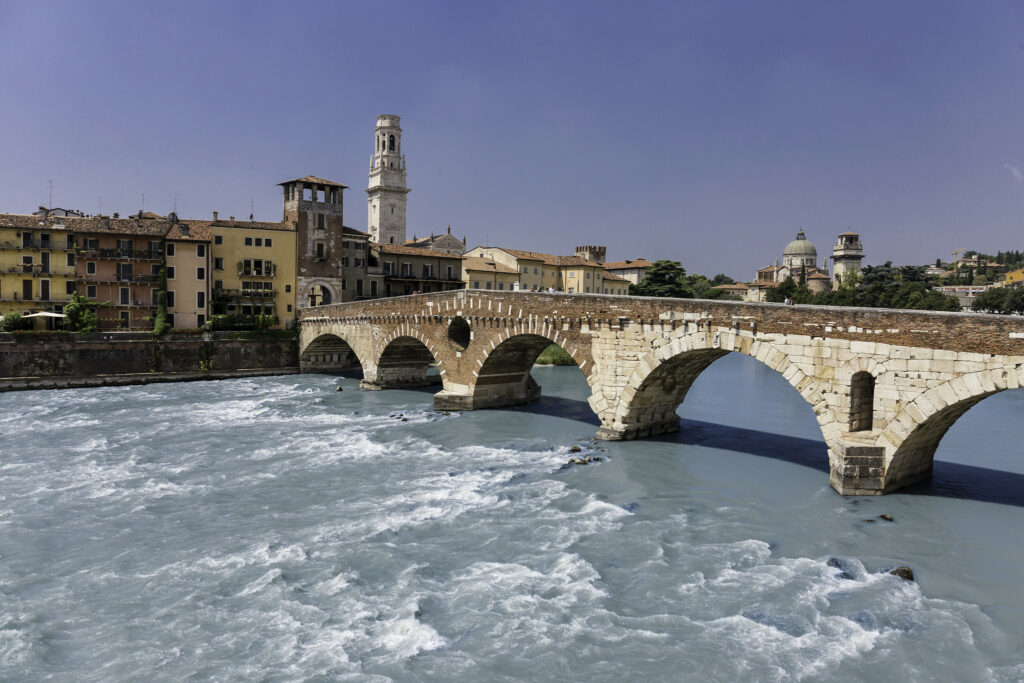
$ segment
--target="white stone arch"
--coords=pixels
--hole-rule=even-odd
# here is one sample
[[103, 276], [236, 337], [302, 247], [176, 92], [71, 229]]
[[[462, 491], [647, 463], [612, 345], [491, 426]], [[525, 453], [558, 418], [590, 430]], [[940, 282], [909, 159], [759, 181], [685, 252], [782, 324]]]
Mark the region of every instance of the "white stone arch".
[[300, 336], [299, 353], [300, 365], [304, 364], [306, 359], [320, 350], [321, 354], [334, 355], [340, 355], [346, 347], [353, 355], [365, 374], [368, 369], [368, 363], [374, 363], [373, 349], [363, 341], [364, 335], [358, 330], [347, 329], [347, 326], [327, 324], [315, 324], [304, 323]]
[[1011, 366], [1000, 369], [978, 371], [961, 375], [923, 392], [904, 405], [882, 431], [876, 444], [885, 449], [885, 490], [892, 490], [930, 475], [937, 447], [949, 428], [972, 407], [991, 395], [1024, 386], [1024, 366]]
[[[745, 331], [709, 330], [700, 328], [675, 335], [670, 342], [642, 356], [622, 389], [618, 391], [616, 399], [610, 402], [602, 396], [602, 433], [613, 438], [641, 438], [645, 436], [674, 431], [678, 428], [678, 416], [674, 413], [684, 399], [693, 380], [716, 360], [734, 351], [755, 359], [779, 373], [812, 408], [827, 445], [841, 437], [843, 430], [827, 400], [831, 387], [824, 386], [797, 366], [789, 356], [768, 339], [758, 339], [753, 332]], [[671, 415], [640, 414], [634, 401], [640, 392], [648, 390], [647, 381], [665, 368], [666, 364], [687, 355], [694, 359], [693, 372], [688, 384], [679, 386], [678, 403], [672, 396], [662, 409], [667, 412], [668, 403], [674, 403], [671, 407]]]
[[[320, 305], [329, 305], [341, 303], [341, 297], [332, 284], [328, 280], [317, 278], [308, 282], [301, 293], [301, 298], [297, 303], [306, 308], [316, 308]], [[316, 307], [312, 307], [308, 306], [309, 294], [314, 287], [320, 287], [329, 293], [331, 301], [327, 304], [320, 304]]]

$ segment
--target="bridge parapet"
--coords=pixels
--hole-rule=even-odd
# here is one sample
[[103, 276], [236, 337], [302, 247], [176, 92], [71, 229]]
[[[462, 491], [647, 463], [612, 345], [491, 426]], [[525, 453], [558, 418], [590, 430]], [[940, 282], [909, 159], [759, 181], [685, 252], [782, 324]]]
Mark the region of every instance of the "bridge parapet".
[[885, 493], [929, 475], [937, 442], [956, 419], [985, 396], [1024, 383], [1024, 319], [1004, 316], [609, 296], [462, 290], [323, 306], [300, 312], [300, 344], [305, 364], [324, 348], [359, 359], [366, 387], [383, 388], [428, 382], [424, 369], [432, 362], [438, 367], [443, 388], [434, 398], [437, 408], [474, 409], [529, 402], [540, 394], [528, 371], [542, 348], [557, 343], [573, 356], [591, 387], [590, 405], [601, 420], [600, 438], [612, 439], [639, 438], [679, 430], [677, 410], [696, 377], [716, 359], [732, 351], [749, 355], [779, 372], [812, 407], [829, 450], [833, 486], [842, 493]]

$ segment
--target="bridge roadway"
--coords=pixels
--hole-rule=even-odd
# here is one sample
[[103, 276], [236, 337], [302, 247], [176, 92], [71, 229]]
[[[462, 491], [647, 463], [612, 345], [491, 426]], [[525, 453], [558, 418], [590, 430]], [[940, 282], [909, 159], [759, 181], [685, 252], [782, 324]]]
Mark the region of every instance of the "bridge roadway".
[[679, 430], [678, 408], [695, 378], [715, 360], [731, 352], [746, 354], [780, 373], [812, 407], [828, 449], [832, 486], [843, 495], [884, 494], [930, 476], [935, 448], [950, 426], [970, 408], [989, 395], [1024, 385], [1024, 318], [1006, 316], [595, 295], [461, 290], [306, 308], [300, 314], [300, 365], [305, 372], [335, 371], [360, 364], [365, 389], [382, 389], [430, 384], [427, 369], [436, 363], [443, 386], [433, 399], [436, 409], [467, 410], [522, 404], [539, 398], [540, 389], [529, 372], [540, 351], [554, 342], [574, 357], [592, 389], [589, 404], [602, 422], [597, 437], [608, 440], [641, 438]]

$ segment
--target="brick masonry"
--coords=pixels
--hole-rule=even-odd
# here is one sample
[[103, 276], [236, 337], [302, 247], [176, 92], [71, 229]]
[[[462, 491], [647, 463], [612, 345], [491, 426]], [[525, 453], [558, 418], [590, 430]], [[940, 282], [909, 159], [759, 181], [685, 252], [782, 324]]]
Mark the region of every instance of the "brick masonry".
[[[426, 368], [435, 361], [444, 387], [435, 397], [435, 408], [473, 409], [529, 402], [541, 392], [528, 373], [537, 355], [548, 343], [557, 343], [573, 356], [586, 376], [592, 392], [589, 403], [602, 422], [597, 436], [607, 439], [634, 439], [678, 430], [677, 409], [695, 378], [716, 359], [732, 351], [751, 356], [780, 373], [813, 408], [829, 451], [832, 485], [842, 494], [881, 494], [929, 476], [936, 446], [953, 422], [984, 397], [1024, 383], [1024, 319], [1001, 316], [878, 309], [837, 308], [629, 297], [465, 290], [320, 307], [303, 311], [300, 321], [300, 361], [305, 370], [334, 369], [356, 361], [362, 366], [367, 389], [427, 383]], [[456, 338], [463, 320], [470, 328], [469, 340]]]

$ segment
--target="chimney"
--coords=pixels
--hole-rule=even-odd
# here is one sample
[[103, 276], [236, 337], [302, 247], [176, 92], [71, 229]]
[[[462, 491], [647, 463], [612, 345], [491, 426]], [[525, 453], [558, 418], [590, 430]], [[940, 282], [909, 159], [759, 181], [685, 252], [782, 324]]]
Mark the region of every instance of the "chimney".
[[215, 223], [218, 219], [218, 211], [213, 211], [213, 220]]
[[113, 218], [118, 219], [120, 217], [118, 212], [116, 212], [113, 214]]
[[189, 236], [190, 227], [188, 224], [181, 223], [179, 226], [180, 233], [184, 236]]
[[232, 222], [236, 221], [234, 216], [230, 216], [229, 220]]

